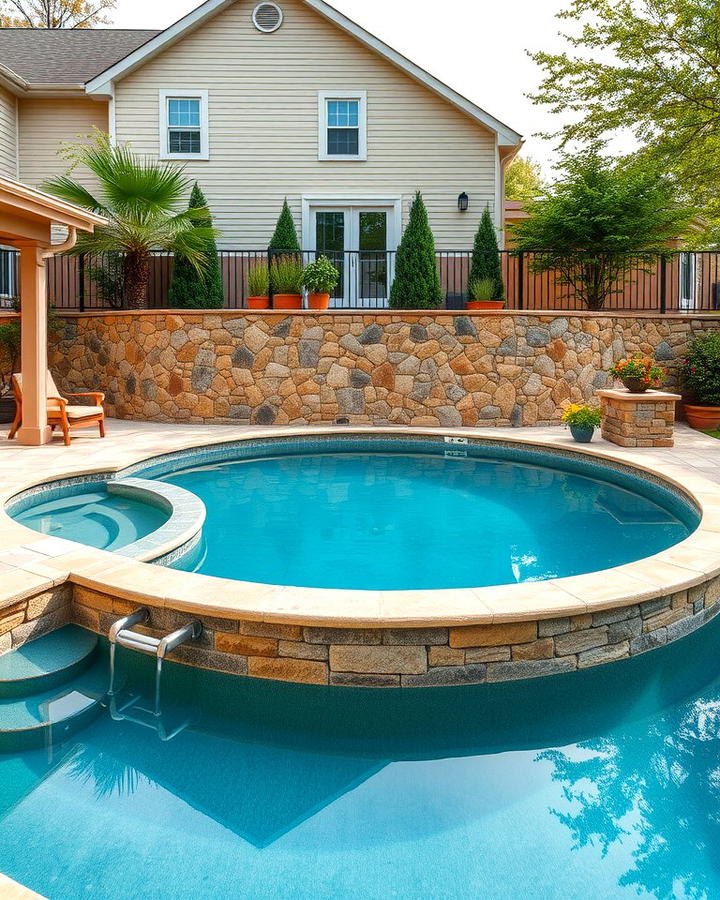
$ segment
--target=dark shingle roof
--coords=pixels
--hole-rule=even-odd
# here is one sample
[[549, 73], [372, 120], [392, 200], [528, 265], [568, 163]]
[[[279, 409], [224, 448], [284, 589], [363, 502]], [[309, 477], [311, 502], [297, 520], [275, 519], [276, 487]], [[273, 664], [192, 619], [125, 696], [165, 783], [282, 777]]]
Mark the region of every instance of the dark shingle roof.
[[84, 83], [103, 71], [158, 34], [157, 30], [88, 29], [55, 29], [7, 28], [0, 30], [0, 62], [28, 83]]

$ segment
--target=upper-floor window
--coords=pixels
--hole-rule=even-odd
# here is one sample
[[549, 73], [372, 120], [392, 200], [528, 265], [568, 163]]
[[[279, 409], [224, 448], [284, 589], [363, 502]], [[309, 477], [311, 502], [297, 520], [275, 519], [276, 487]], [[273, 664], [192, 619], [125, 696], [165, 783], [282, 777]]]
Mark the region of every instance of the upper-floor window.
[[366, 105], [366, 92], [319, 92], [319, 160], [367, 160]]
[[161, 145], [161, 158], [198, 159], [208, 159], [208, 132], [207, 91], [160, 91]]

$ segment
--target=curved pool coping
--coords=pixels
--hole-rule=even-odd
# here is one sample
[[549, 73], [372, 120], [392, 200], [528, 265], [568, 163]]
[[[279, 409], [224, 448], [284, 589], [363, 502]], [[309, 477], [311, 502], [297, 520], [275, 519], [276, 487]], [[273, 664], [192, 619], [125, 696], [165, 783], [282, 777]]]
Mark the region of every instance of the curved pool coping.
[[[640, 476], [649, 475], [683, 493], [701, 511], [700, 525], [687, 539], [653, 556], [610, 569], [545, 581], [461, 589], [374, 591], [306, 588], [245, 582], [148, 565], [138, 560], [68, 542], [46, 564], [65, 573], [72, 582], [115, 597], [183, 612], [245, 621], [342, 628], [422, 628], [496, 624], [575, 616], [623, 607], [687, 590], [720, 575], [720, 485], [691, 472], [675, 478], [652, 463], [643, 464], [612, 452], [602, 445], [570, 445], [565, 441], [533, 441], [531, 433], [497, 437], [450, 428], [339, 426], [275, 427], [214, 436], [200, 444], [188, 430], [187, 439], [172, 448], [172, 454], [247, 441], [322, 435], [451, 438], [467, 438], [480, 445], [501, 443], [580, 455], [628, 468]], [[0, 493], [0, 530], [17, 532], [17, 543], [26, 546], [39, 535], [10, 519], [4, 507], [22, 492], [59, 479], [113, 476], [114, 483], [129, 482], [132, 471], [163, 455], [153, 451], [138, 451], [120, 464], [72, 469], [15, 484]], [[179, 548], [177, 533], [160, 542], [155, 532], [152, 553], [163, 558]]]

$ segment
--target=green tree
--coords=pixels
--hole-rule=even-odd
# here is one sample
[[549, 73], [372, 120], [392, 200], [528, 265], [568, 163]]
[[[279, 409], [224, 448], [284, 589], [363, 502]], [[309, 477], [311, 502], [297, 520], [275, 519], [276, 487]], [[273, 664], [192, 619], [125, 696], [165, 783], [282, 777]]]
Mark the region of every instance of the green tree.
[[392, 309], [407, 309], [437, 308], [443, 303], [443, 295], [436, 261], [434, 238], [429, 224], [427, 212], [421, 193], [417, 191], [411, 208], [409, 218], [396, 254], [394, 280], [391, 288], [389, 301]]
[[269, 250], [300, 252], [301, 249], [293, 217], [286, 199], [285, 198], [276, 226], [274, 233], [269, 244]]
[[523, 202], [532, 200], [542, 192], [543, 186], [543, 181], [539, 164], [529, 157], [515, 157], [507, 168], [505, 175], [505, 196], [506, 200]]
[[40, 0], [0, 0], [0, 27], [39, 28], [55, 29], [60, 28], [86, 28], [109, 23], [103, 11], [115, 8], [115, 0]]
[[470, 285], [486, 279], [492, 281], [493, 285], [491, 300], [499, 301], [504, 299], [504, 289], [496, 230], [488, 207], [486, 205], [475, 237], [468, 286], [468, 296], [470, 292]]
[[528, 207], [529, 217], [512, 227], [512, 236], [517, 250], [534, 252], [530, 263], [535, 272], [553, 271], [571, 295], [579, 299], [590, 309], [601, 309], [609, 297], [623, 290], [628, 266], [650, 265], [659, 253], [666, 252], [669, 241], [682, 237], [687, 230], [692, 210], [677, 201], [675, 185], [671, 179], [653, 172], [645, 166], [626, 161], [615, 163], [603, 157], [594, 149], [564, 160], [565, 174]]
[[79, 234], [73, 253], [90, 253], [123, 252], [125, 298], [131, 308], [141, 308], [145, 306], [151, 253], [156, 248], [185, 256], [198, 271], [204, 271], [208, 241], [215, 236], [211, 227], [197, 223], [210, 217], [207, 208], [183, 208], [190, 183], [181, 168], [134, 155], [126, 145], [111, 145], [108, 135], [97, 131], [92, 142], [72, 145], [65, 152], [73, 165], [88, 168], [98, 186], [94, 193], [71, 177], [71, 173], [45, 181], [44, 189], [60, 198], [105, 216], [109, 224], [96, 228], [92, 234]]
[[[206, 240], [203, 256], [205, 261], [201, 271], [188, 259], [181, 254], [176, 256], [169, 296], [170, 307], [183, 308], [221, 308], [224, 304], [224, 289], [215, 239], [212, 230], [212, 221], [209, 213], [206, 217], [196, 219], [193, 223], [194, 227], [203, 229], [210, 232]], [[207, 210], [207, 200], [196, 181], [190, 195], [189, 208]]]
[[673, 174], [678, 183], [716, 230], [720, 231], [720, 69], [719, 7], [713, 0], [623, 0], [572, 0], [569, 7], [557, 17], [576, 26], [566, 37], [570, 49], [562, 53], [537, 52], [532, 57], [544, 70], [544, 78], [533, 100], [546, 104], [554, 113], [566, 114], [567, 124], [558, 132], [563, 147], [575, 141], [588, 142], [625, 132], [635, 135], [652, 166]]

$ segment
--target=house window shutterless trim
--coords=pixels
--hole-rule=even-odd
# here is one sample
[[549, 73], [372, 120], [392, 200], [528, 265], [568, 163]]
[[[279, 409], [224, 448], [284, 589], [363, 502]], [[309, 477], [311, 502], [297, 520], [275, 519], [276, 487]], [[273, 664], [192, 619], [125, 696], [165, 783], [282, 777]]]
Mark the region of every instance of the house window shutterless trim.
[[318, 137], [318, 159], [330, 161], [363, 161], [367, 159], [367, 97], [365, 91], [320, 91], [318, 95], [318, 120], [319, 124]]
[[160, 158], [164, 159], [209, 160], [208, 134], [208, 92], [204, 90], [178, 88], [171, 90], [163, 90], [159, 91], [160, 117]]

